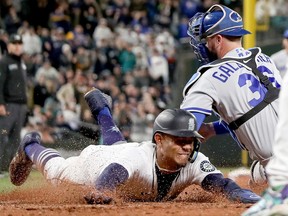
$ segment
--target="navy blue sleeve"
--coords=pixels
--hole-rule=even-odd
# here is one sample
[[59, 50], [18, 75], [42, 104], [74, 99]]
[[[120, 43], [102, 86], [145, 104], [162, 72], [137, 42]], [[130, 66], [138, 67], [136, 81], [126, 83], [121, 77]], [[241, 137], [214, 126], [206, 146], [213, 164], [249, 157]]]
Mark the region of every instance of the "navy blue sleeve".
[[202, 182], [202, 188], [207, 191], [214, 192], [219, 192], [226, 196], [229, 200], [234, 201], [245, 203], [253, 203], [251, 204], [258, 202], [261, 198], [262, 197], [258, 195], [247, 189], [243, 189], [239, 186], [232, 180], [228, 178], [224, 178], [222, 174], [208, 174]]
[[220, 121], [214, 121], [213, 123], [214, 129], [216, 134], [226, 134], [230, 132], [224, 127], [225, 126], [221, 123], [220, 122]]
[[227, 195], [231, 194], [232, 191], [236, 189], [241, 189], [239, 185], [238, 185], [232, 180], [228, 178], [223, 178], [225, 177], [221, 174], [208, 174], [204, 179], [201, 184], [202, 188], [207, 191], [214, 192], [221, 192]]
[[113, 163], [111, 164], [105, 168], [101, 175], [98, 177], [95, 183], [95, 186], [97, 190], [112, 190], [116, 189], [117, 186], [123, 183], [128, 179], [129, 175], [127, 170], [121, 165], [116, 163]]

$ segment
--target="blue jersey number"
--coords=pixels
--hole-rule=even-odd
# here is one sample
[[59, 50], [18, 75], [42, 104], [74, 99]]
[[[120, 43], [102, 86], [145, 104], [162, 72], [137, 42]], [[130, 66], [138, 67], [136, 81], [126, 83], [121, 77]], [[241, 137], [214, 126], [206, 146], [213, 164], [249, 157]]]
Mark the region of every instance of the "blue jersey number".
[[[250, 89], [254, 96], [254, 98], [248, 102], [251, 107], [254, 107], [261, 102], [264, 98], [267, 91], [263, 84], [261, 84], [259, 80], [254, 76], [250, 74], [241, 74], [239, 77], [238, 81], [238, 85], [241, 87], [246, 86], [244, 85], [249, 85], [249, 89]], [[275, 79], [272, 72], [268, 68], [264, 66], [261, 66], [257, 69], [265, 75], [269, 77], [270, 82], [271, 82], [278, 88], [280, 88], [280, 85]]]

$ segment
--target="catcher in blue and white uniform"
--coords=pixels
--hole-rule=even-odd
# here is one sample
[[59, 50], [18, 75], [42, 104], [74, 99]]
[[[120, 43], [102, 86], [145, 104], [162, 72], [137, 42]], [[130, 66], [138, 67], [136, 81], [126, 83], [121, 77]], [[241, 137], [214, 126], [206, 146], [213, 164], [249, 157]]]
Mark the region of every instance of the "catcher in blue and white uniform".
[[[266, 182], [265, 166], [273, 155], [272, 150], [272, 146], [275, 134], [275, 130], [278, 119], [278, 95], [282, 80], [280, 74], [272, 60], [266, 55], [262, 53], [260, 48], [256, 48], [245, 50], [242, 46], [241, 41], [243, 35], [251, 33], [243, 28], [243, 24], [241, 16], [236, 12], [225, 6], [215, 4], [206, 13], [198, 13], [190, 19], [187, 32], [191, 39], [190, 43], [201, 65], [197, 71], [188, 82], [184, 88], [183, 93], [183, 100], [180, 108], [191, 112], [196, 118], [198, 125], [199, 132], [207, 139], [215, 135], [220, 134], [230, 133], [242, 149], [249, 151], [249, 155], [253, 162], [251, 168], [251, 183], [262, 183]], [[203, 123], [204, 119], [213, 113], [220, 117], [219, 121], [207, 123]]]
[[57, 185], [63, 182], [68, 182], [85, 186], [92, 187], [91, 191], [84, 197], [89, 204], [108, 204], [113, 200], [113, 196], [108, 194], [116, 192], [125, 199], [136, 201], [160, 201], [173, 199], [187, 187], [192, 184], [201, 185], [204, 190], [221, 193], [229, 199], [235, 201], [239, 201], [243, 203], [254, 203], [261, 198], [249, 190], [240, 188], [234, 181], [223, 176], [209, 161], [207, 157], [198, 152], [202, 136], [196, 131], [197, 126], [194, 115], [184, 110], [178, 109], [167, 109], [160, 113], [155, 121], [152, 141], [140, 143], [126, 143], [125, 139], [113, 121], [108, 103], [109, 97], [97, 89], [93, 89], [84, 95], [94, 117], [100, 126], [104, 145], [91, 145], [85, 148], [79, 155], [65, 159], [55, 150], [43, 147], [40, 143], [40, 135], [36, 132], [32, 132], [25, 135], [18, 149], [17, 153], [10, 163], [10, 178], [12, 183], [19, 186], [25, 182], [31, 170], [33, 163], [41, 171], [47, 180]]

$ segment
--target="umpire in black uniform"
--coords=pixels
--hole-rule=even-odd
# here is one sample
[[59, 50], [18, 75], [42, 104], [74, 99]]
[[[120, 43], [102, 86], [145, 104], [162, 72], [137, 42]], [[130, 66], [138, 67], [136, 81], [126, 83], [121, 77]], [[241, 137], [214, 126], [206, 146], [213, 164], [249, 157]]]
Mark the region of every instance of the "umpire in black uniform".
[[0, 63], [0, 172], [7, 171], [9, 166], [9, 163], [13, 156], [16, 151], [20, 141], [20, 136], [21, 130], [24, 125], [25, 120], [27, 112], [27, 100], [26, 77], [26, 67], [21, 58], [23, 51], [23, 45], [21, 35], [14, 34], [10, 36], [7, 46], [8, 53], [1, 58]]

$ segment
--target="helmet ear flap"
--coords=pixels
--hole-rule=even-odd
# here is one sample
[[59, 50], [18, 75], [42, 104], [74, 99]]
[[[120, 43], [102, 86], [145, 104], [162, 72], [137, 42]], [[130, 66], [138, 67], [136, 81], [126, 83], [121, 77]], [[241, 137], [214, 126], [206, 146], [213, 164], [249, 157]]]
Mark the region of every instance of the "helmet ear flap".
[[193, 151], [190, 156], [189, 158], [189, 162], [192, 163], [197, 159], [195, 158], [197, 158], [201, 143], [199, 139], [197, 138], [195, 138], [194, 142], [194, 146]]

